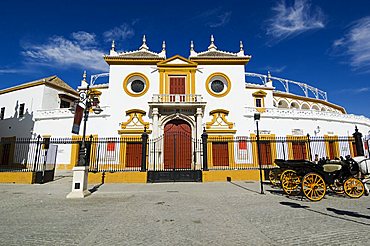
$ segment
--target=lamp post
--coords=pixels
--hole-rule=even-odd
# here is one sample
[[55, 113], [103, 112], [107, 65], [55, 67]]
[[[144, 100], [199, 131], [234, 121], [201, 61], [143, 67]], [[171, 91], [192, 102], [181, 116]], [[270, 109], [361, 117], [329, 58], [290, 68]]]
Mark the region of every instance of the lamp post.
[[263, 194], [264, 194], [263, 186], [262, 175], [261, 157], [260, 156], [260, 142], [259, 129], [259, 125], [258, 125], [260, 118], [260, 113], [255, 113], [254, 115], [254, 119], [256, 123], [257, 134], [257, 157], [259, 166], [260, 182], [260, 193]]
[[78, 134], [79, 130], [79, 126], [81, 119], [80, 115], [82, 109], [83, 119], [83, 130], [81, 144], [79, 151], [79, 157], [78, 161], [77, 166], [73, 168], [73, 175], [72, 190], [67, 196], [67, 198], [83, 198], [91, 194], [87, 189], [88, 173], [89, 164], [87, 161], [86, 139], [86, 126], [88, 119], [90, 111], [91, 110], [96, 114], [100, 114], [102, 110], [99, 105], [100, 102], [99, 99], [100, 92], [90, 88], [86, 81], [86, 72], [84, 72], [83, 81], [81, 81], [86, 83], [86, 89], [81, 90], [79, 94], [79, 98], [76, 102], [72, 110], [75, 111], [75, 119], [80, 118], [79, 122], [74, 122], [72, 133]]

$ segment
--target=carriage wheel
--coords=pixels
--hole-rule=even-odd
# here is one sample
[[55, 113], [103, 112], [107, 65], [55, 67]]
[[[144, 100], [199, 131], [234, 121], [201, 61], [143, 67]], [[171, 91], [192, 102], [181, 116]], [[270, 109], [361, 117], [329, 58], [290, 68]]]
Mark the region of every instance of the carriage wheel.
[[343, 182], [342, 184], [339, 180], [335, 179], [337, 180], [334, 180], [334, 183], [329, 185], [329, 187], [334, 193], [338, 194], [342, 194], [344, 193], [343, 184]]
[[364, 193], [365, 189], [364, 184], [358, 179], [353, 177], [348, 179], [344, 182], [343, 188], [344, 186], [344, 191], [349, 197], [353, 198], [357, 198], [361, 197]]
[[309, 173], [304, 176], [302, 184], [303, 193], [309, 200], [314, 201], [318, 201], [322, 199], [325, 195], [326, 191], [326, 185], [324, 179], [319, 175], [315, 173]]
[[269, 179], [272, 185], [274, 186], [278, 186], [280, 185], [280, 181], [281, 171], [280, 169], [271, 169], [269, 172]]
[[284, 192], [289, 195], [296, 195], [300, 193], [300, 187], [301, 179], [294, 170], [285, 170], [281, 175], [281, 184]]

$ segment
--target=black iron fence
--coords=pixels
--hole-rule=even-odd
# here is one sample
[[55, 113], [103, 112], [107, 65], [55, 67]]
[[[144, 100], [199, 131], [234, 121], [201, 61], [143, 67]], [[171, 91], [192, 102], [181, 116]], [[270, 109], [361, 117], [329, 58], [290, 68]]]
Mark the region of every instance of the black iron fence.
[[[89, 135], [86, 139], [87, 154], [86, 161], [89, 166], [89, 171], [96, 172], [151, 171], [180, 170], [227, 170], [254, 169], [258, 168], [260, 163], [265, 170], [274, 167], [274, 159], [303, 159], [313, 161], [323, 158], [335, 159], [341, 156], [357, 156], [358, 152], [356, 148], [355, 139], [351, 137], [321, 137], [301, 136], [281, 137], [261, 136], [259, 143], [260, 151], [258, 156], [257, 139], [253, 137], [236, 137], [232, 136], [216, 137], [211, 135], [205, 136], [200, 139], [193, 139], [187, 136], [174, 135], [170, 138], [162, 137], [155, 139], [148, 139], [142, 136], [134, 137], [97, 138]], [[65, 164], [70, 169], [78, 164], [79, 152], [82, 137], [66, 138], [36, 138], [28, 139], [2, 138], [0, 145], [0, 171], [41, 171], [54, 169], [56, 164]], [[364, 150], [368, 154], [369, 141], [360, 140]]]
[[[320, 158], [335, 159], [349, 155], [353, 157], [357, 155], [353, 137], [320, 137], [302, 136], [280, 137], [267, 137], [261, 136], [258, 144], [257, 137], [215, 137], [209, 136], [207, 142], [208, 155], [207, 155], [208, 169], [212, 170], [219, 169], [223, 170], [244, 169], [257, 169], [261, 163], [263, 169], [274, 168], [274, 159], [287, 159], [318, 161]], [[259, 150], [259, 159], [258, 156], [258, 148]]]

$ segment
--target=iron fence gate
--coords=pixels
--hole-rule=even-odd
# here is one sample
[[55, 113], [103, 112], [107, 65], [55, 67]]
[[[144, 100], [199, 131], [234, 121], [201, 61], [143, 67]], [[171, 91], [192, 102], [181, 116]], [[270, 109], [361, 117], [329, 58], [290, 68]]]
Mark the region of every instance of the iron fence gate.
[[194, 139], [186, 133], [182, 132], [170, 132], [159, 137], [148, 141], [148, 182], [162, 182], [185, 181], [202, 181], [201, 170], [202, 167], [201, 163], [202, 145], [201, 140]]

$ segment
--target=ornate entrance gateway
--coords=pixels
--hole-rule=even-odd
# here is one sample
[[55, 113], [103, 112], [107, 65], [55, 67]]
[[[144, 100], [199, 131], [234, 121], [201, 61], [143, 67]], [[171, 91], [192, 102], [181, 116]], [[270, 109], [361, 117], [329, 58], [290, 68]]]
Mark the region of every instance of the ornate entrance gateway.
[[172, 120], [165, 125], [164, 131], [164, 135], [149, 142], [149, 149], [150, 153], [149, 160], [150, 164], [148, 174], [148, 182], [162, 182], [185, 181], [201, 181], [201, 175], [200, 166], [195, 164], [200, 158], [196, 154], [200, 155], [201, 143], [191, 138], [191, 128], [189, 124], [183, 120], [178, 119]]

